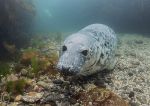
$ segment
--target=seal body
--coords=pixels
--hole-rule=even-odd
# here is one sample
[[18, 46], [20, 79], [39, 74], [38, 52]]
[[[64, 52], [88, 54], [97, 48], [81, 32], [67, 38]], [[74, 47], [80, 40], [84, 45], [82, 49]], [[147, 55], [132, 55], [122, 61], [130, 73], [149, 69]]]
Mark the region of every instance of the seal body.
[[64, 72], [74, 73], [86, 76], [89, 75], [90, 75], [105, 69], [111, 70], [114, 68], [115, 62], [115, 52], [117, 40], [115, 32], [110, 28], [108, 26], [101, 24], [92, 24], [82, 29], [78, 32], [71, 35], [67, 37], [63, 44], [62, 49], [62, 53], [58, 62], [57, 67], [60, 70]]

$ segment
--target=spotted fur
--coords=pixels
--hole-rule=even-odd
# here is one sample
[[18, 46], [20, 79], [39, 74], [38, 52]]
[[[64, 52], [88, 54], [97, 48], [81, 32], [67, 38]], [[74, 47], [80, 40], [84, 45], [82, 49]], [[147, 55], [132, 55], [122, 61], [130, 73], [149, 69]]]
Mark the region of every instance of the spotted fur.
[[[89, 75], [105, 69], [106, 69], [110, 70], [114, 68], [115, 62], [115, 52], [117, 40], [115, 32], [112, 29], [105, 25], [101, 24], [92, 24], [82, 29], [78, 32], [67, 37], [65, 41], [64, 42], [63, 47], [65, 46], [67, 50], [63, 51], [58, 63], [57, 67], [61, 70], [66, 69], [68, 69], [69, 72], [72, 72], [83, 75]], [[82, 54], [84, 50], [87, 50], [87, 55]]]

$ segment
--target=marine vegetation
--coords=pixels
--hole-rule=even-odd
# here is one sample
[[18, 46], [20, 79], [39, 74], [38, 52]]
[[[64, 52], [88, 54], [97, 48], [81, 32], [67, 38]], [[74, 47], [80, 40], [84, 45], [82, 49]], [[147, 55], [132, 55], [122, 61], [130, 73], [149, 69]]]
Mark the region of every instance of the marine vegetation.
[[10, 69], [9, 64], [2, 62], [0, 62], [0, 81], [1, 83], [1, 78], [5, 76], [10, 73]]
[[25, 65], [27, 65], [31, 64], [31, 59], [37, 56], [38, 54], [37, 50], [33, 48], [26, 48], [28, 49], [24, 49], [22, 55], [20, 59], [20, 62]]
[[91, 105], [98, 106], [128, 106], [128, 103], [120, 98], [120, 97], [115, 94], [109, 90], [107, 89], [95, 87], [90, 89], [85, 91], [81, 91], [78, 93], [77, 94], [75, 97], [79, 97], [75, 99], [79, 99], [77, 100], [80, 101], [82, 105], [87, 106]]
[[23, 94], [23, 92], [25, 88], [25, 86], [26, 88], [28, 84], [27, 83], [25, 79], [18, 79], [20, 80], [12, 81], [8, 81], [6, 84], [6, 90], [8, 93], [15, 94]]

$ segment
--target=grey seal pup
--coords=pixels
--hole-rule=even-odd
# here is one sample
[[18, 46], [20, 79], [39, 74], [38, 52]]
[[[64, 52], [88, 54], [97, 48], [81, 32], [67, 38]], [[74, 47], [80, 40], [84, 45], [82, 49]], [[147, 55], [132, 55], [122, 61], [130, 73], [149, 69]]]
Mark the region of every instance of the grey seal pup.
[[64, 72], [73, 73], [85, 76], [91, 75], [95, 73], [105, 69], [107, 70], [111, 70], [114, 68], [115, 64], [115, 51], [117, 44], [117, 38], [115, 32], [109, 27], [105, 25], [101, 24], [91, 24], [93, 25], [88, 25], [88, 26], [73, 34], [67, 37], [64, 42], [62, 46], [62, 52], [58, 62], [57, 67], [60, 71]]

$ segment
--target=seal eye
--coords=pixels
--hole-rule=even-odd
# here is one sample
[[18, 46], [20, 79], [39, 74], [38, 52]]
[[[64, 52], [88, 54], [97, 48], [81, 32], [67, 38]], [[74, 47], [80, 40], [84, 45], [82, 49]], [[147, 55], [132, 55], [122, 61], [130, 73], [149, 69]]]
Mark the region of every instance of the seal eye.
[[62, 48], [62, 51], [66, 51], [67, 49], [66, 45], [65, 47], [64, 45]]
[[88, 50], [83, 50], [81, 53], [85, 56], [87, 56], [88, 52]]

